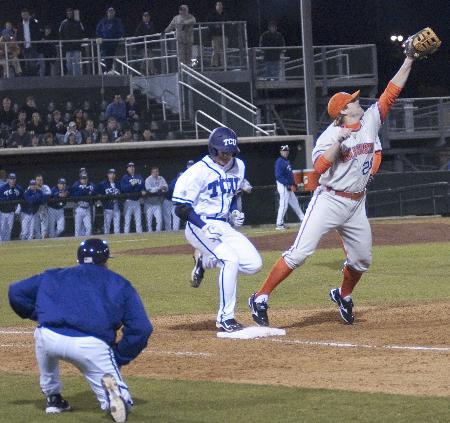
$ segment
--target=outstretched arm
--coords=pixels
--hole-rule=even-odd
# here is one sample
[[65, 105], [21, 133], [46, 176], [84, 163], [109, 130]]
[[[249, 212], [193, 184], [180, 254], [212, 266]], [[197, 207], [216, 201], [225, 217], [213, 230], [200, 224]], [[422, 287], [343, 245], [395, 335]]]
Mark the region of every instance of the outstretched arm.
[[404, 87], [409, 76], [414, 60], [408, 57], [406, 57], [403, 63], [397, 72], [391, 80], [391, 82], [401, 89]]

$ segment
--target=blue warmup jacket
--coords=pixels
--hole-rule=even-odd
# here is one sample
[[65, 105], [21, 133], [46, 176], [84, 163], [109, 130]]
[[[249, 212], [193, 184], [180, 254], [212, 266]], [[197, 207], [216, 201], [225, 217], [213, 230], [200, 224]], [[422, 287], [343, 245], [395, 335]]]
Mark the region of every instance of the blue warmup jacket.
[[[87, 197], [95, 194], [95, 189], [94, 185], [90, 182], [85, 185], [81, 185], [80, 181], [76, 181], [69, 190], [69, 195], [73, 197], [82, 197], [86, 196]], [[89, 203], [86, 201], [78, 201], [77, 205], [83, 207], [88, 207]]]
[[96, 29], [96, 33], [97, 37], [108, 39], [116, 39], [124, 37], [124, 30], [122, 22], [119, 18], [114, 17], [113, 19], [109, 19], [105, 17], [98, 22]]
[[[39, 325], [66, 336], [94, 336], [112, 347], [118, 365], [125, 365], [135, 358], [146, 346], [153, 329], [138, 294], [129, 281], [105, 267], [92, 264], [82, 264], [73, 267], [47, 270], [43, 273], [10, 285], [8, 294], [11, 307], [20, 317], [37, 321]], [[115, 344], [116, 330], [123, 324], [123, 337], [119, 343]]]
[[294, 185], [294, 178], [292, 173], [292, 169], [289, 160], [279, 156], [275, 163], [275, 177], [277, 181], [286, 186]]
[[2, 204], [3, 201], [18, 200], [23, 199], [23, 189], [17, 185], [12, 189], [8, 183], [0, 187], [0, 211], [4, 213], [13, 213], [18, 205], [13, 203], [9, 204]]
[[168, 186], [168, 190], [166, 196], [167, 199], [172, 200], [174, 190], [176, 183], [178, 179], [182, 174], [184, 172], [179, 172], [176, 177], [172, 180], [171, 181]]
[[145, 186], [144, 185], [144, 180], [141, 175], [137, 174], [132, 176], [127, 173], [121, 179], [120, 183], [121, 191], [124, 193], [135, 193], [136, 195], [128, 197], [131, 199], [138, 200], [140, 192], [144, 190]]
[[26, 214], [35, 214], [38, 210], [40, 205], [44, 203], [47, 196], [44, 196], [40, 189], [35, 190], [27, 189], [24, 194], [24, 202], [21, 207], [21, 211]]
[[[60, 209], [64, 207], [66, 203], [66, 198], [68, 197], [61, 197], [59, 196], [60, 190], [59, 190], [57, 186], [52, 188], [51, 192], [50, 197], [48, 200], [48, 205], [54, 209]], [[62, 192], [64, 192], [65, 191], [60, 191]]]
[[[117, 182], [115, 182], [115, 187], [112, 187], [109, 181], [105, 180], [101, 182], [100, 182], [97, 187], [97, 194], [102, 195], [118, 195], [121, 193], [120, 188], [120, 184]], [[106, 209], [112, 210], [114, 207], [114, 202], [119, 200], [102, 200], [103, 208]]]

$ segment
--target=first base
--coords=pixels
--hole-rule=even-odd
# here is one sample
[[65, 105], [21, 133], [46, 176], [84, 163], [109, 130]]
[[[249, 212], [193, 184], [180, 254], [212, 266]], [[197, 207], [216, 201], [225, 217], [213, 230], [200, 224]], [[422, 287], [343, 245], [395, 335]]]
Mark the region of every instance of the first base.
[[276, 336], [282, 336], [286, 335], [286, 330], [277, 328], [254, 326], [250, 326], [238, 331], [232, 332], [218, 332], [216, 336], [220, 338], [237, 339], [252, 339], [265, 337]]

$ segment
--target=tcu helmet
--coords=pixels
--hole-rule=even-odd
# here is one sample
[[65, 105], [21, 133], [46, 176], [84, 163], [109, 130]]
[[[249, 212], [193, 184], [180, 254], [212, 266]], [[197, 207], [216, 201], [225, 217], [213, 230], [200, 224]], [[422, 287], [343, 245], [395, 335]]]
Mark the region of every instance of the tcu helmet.
[[211, 157], [217, 156], [218, 152], [223, 152], [231, 154], [235, 157], [240, 151], [238, 147], [238, 142], [236, 133], [232, 130], [226, 127], [218, 127], [212, 131], [209, 137], [208, 144], [208, 151]]
[[81, 242], [78, 248], [77, 255], [78, 263], [83, 264], [102, 264], [106, 262], [110, 256], [110, 251], [107, 242], [103, 240], [96, 238], [92, 238]]

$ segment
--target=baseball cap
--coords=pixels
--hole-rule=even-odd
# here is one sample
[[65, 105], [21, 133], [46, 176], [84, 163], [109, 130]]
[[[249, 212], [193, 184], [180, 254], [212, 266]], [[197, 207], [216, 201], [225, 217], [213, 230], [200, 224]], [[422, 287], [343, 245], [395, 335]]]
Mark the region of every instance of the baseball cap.
[[80, 179], [86, 179], [88, 177], [87, 173], [80, 173]]
[[31, 179], [29, 182], [29, 185], [36, 185], [36, 180], [35, 179]]
[[344, 92], [339, 92], [333, 95], [330, 99], [328, 103], [327, 109], [329, 116], [334, 120], [339, 114], [348, 104], [356, 99], [360, 95], [360, 90], [359, 90], [351, 94]]
[[147, 11], [146, 11], [142, 14], [145, 16], [149, 16], [151, 14]]
[[280, 147], [280, 151], [289, 151], [289, 146], [287, 145], [283, 145]]
[[73, 121], [72, 120], [69, 124], [69, 127], [76, 127], [76, 123]]
[[115, 169], [112, 168], [108, 170], [107, 173], [108, 174], [110, 174], [114, 173], [115, 174], [116, 173]]
[[109, 7], [107, 10], [107, 12], [113, 11], [114, 13], [115, 9], [113, 7]]
[[133, 162], [129, 162], [127, 165], [127, 168], [133, 166], [134, 168], [135, 164]]
[[10, 179], [16, 179], [16, 174], [14, 173], [9, 173], [7, 178]]
[[58, 184], [66, 184], [66, 180], [63, 178], [59, 178], [58, 180]]

